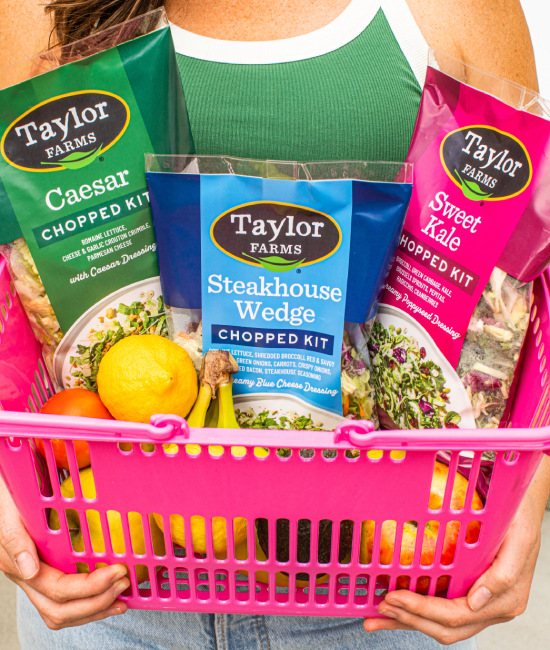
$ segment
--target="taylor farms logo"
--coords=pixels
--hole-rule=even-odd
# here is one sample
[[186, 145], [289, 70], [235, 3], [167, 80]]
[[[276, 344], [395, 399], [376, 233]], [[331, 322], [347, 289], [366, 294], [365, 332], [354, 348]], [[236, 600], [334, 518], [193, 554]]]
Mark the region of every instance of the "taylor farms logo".
[[123, 99], [111, 93], [100, 91], [83, 91], [54, 97], [33, 107], [15, 120], [4, 133], [1, 143], [1, 154], [10, 165], [26, 171], [41, 172], [57, 171], [65, 169], [77, 169], [87, 166], [117, 142], [127, 128], [130, 118], [129, 107]]
[[215, 245], [225, 253], [243, 262], [274, 272], [283, 272], [322, 261], [333, 254], [340, 246], [342, 236], [340, 228], [334, 219], [328, 215], [308, 208], [284, 203], [270, 202], [255, 202], [238, 206], [220, 215], [211, 226], [211, 238]]
[[479, 125], [465, 127], [450, 133], [442, 141], [440, 153], [442, 163], [453, 182], [460, 187], [467, 198], [476, 201], [491, 201], [502, 200], [515, 196], [525, 190], [529, 184], [532, 176], [532, 166], [527, 150], [521, 142], [512, 135], [487, 126]]

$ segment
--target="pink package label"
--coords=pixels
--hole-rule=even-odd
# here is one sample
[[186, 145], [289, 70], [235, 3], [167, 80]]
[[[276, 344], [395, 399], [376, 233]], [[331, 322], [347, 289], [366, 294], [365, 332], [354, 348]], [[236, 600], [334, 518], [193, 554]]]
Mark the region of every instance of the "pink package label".
[[[407, 161], [415, 162], [413, 193], [397, 255], [386, 283], [371, 352], [383, 395], [378, 405], [390, 415], [390, 423], [407, 429], [437, 426], [481, 427], [476, 402], [484, 402], [480, 409], [489, 416], [491, 390], [506, 400], [514, 372], [497, 366], [493, 349], [497, 345], [499, 354], [512, 348], [511, 364], [518, 360], [529, 310], [527, 293], [504, 282], [515, 269], [498, 268], [500, 258], [549, 166], [550, 121], [511, 107], [497, 99], [429, 68], [418, 121]], [[466, 339], [482, 332], [483, 340], [477, 340], [477, 359], [470, 359], [467, 371], [456, 373]], [[488, 426], [498, 426], [502, 412], [489, 421]]]

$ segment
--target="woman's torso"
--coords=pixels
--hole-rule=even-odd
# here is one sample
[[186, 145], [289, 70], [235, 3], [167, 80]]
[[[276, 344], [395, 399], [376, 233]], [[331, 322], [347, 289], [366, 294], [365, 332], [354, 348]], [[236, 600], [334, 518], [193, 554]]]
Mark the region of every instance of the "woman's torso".
[[217, 41], [173, 27], [173, 34], [196, 150], [201, 155], [228, 155], [251, 158], [283, 160], [377, 160], [400, 161], [405, 159], [412, 133], [420, 99], [422, 78], [426, 64], [427, 46], [404, 0], [353, 0], [340, 16], [324, 28], [306, 35], [280, 41], [256, 42]]

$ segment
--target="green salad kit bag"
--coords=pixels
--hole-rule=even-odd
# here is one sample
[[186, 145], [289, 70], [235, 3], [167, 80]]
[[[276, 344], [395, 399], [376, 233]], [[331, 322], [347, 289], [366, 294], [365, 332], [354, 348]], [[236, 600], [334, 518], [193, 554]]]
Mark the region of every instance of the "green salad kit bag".
[[189, 153], [193, 148], [186, 108], [169, 26], [164, 10], [159, 10], [0, 71], [0, 132], [0, 250], [7, 259], [14, 282], [38, 338], [43, 343], [46, 365], [61, 388], [80, 386], [96, 390], [95, 378], [102, 355], [111, 345], [127, 335], [167, 333], [143, 161], [144, 152]]

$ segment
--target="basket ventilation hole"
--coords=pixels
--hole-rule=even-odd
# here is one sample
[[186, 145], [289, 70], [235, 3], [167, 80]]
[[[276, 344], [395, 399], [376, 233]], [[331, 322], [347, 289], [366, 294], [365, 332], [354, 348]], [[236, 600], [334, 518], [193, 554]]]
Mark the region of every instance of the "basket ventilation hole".
[[151, 598], [150, 575], [149, 570], [147, 566], [142, 564], [138, 564], [135, 566], [136, 578], [136, 582], [138, 586], [138, 593], [141, 598]]
[[0, 309], [4, 320], [7, 321], [8, 317], [8, 316], [5, 304], [2, 304]]
[[400, 560], [400, 564], [404, 566], [410, 566], [413, 562], [415, 550], [418, 531], [418, 522], [414, 521], [407, 521], [403, 527], [403, 534], [401, 543]]
[[422, 595], [428, 595], [431, 579], [429, 576], [420, 576], [417, 581], [415, 592]]
[[354, 596], [354, 601], [355, 605], [365, 607], [368, 603], [368, 599], [369, 577], [367, 574], [357, 575], [356, 582], [356, 586]]
[[154, 514], [148, 514], [149, 523], [149, 527], [151, 535], [151, 541], [154, 555], [161, 557], [166, 556], [166, 548], [165, 541], [163, 533], [161, 529], [158, 525]]
[[546, 369], [543, 374], [541, 382], [541, 386], [545, 387], [548, 377], [548, 372]]
[[38, 370], [36, 370], [35, 373], [36, 386], [38, 393], [37, 399], [39, 403], [43, 406], [48, 399], [44, 393], [42, 381]]
[[479, 521], [471, 521], [468, 525], [466, 532], [465, 539], [465, 543], [470, 545], [477, 544], [479, 540], [482, 526], [482, 523]]
[[367, 455], [368, 459], [372, 461], [378, 461], [382, 459], [384, 454], [385, 453], [381, 450], [368, 450]]
[[13, 303], [9, 292], [6, 292], [6, 300], [7, 308], [10, 309], [11, 309]]
[[374, 520], [364, 520], [361, 525], [360, 555], [359, 563], [366, 565], [370, 565], [372, 562], [373, 547], [374, 535], [376, 531], [376, 525]]
[[540, 325], [540, 318], [537, 318], [534, 324], [533, 331], [534, 335], [535, 334], [538, 332]]
[[452, 565], [454, 561], [456, 550], [456, 544], [459, 534], [461, 523], [458, 521], [451, 521], [447, 523], [445, 534], [445, 539], [448, 543], [443, 545], [441, 560], [441, 564], [444, 566]]
[[377, 576], [376, 580], [374, 598], [373, 603], [375, 607], [384, 599], [388, 592], [390, 581], [390, 575], [382, 574]]
[[16, 289], [13, 280], [10, 284], [10, 291], [12, 296], [15, 297], [16, 293]]
[[[177, 567], [175, 571], [175, 580], [177, 597], [183, 600], [190, 600], [190, 593], [189, 572], [187, 568], [183, 567]], [[158, 571], [159, 580], [168, 578], [168, 570], [164, 571]], [[164, 567], [157, 567], [157, 570], [164, 569]]]
[[540, 370], [541, 374], [544, 370], [546, 365], [546, 356], [543, 356], [541, 362], [540, 366]]
[[440, 525], [439, 521], [431, 520], [426, 523], [423, 536], [423, 541], [420, 564], [423, 566], [430, 566], [434, 564], [435, 560], [435, 551]]
[[515, 464], [518, 460], [520, 455], [519, 452], [513, 451], [508, 451], [504, 456], [504, 462], [509, 465]]
[[345, 574], [339, 574], [334, 587], [336, 591], [335, 598], [335, 604], [343, 606], [348, 604], [349, 598], [349, 575]]
[[38, 410], [31, 396], [29, 396], [28, 401], [29, 408], [31, 412], [36, 413], [38, 412]]
[[531, 322], [534, 322], [537, 312], [537, 305], [535, 305], [532, 307], [531, 314]]
[[2, 320], [0, 318], [0, 333], [3, 333], [4, 331], [4, 324]]
[[397, 524], [395, 520], [388, 520], [383, 522], [381, 529], [380, 555], [379, 560], [381, 565], [389, 565], [392, 563], [396, 536], [396, 532]]

